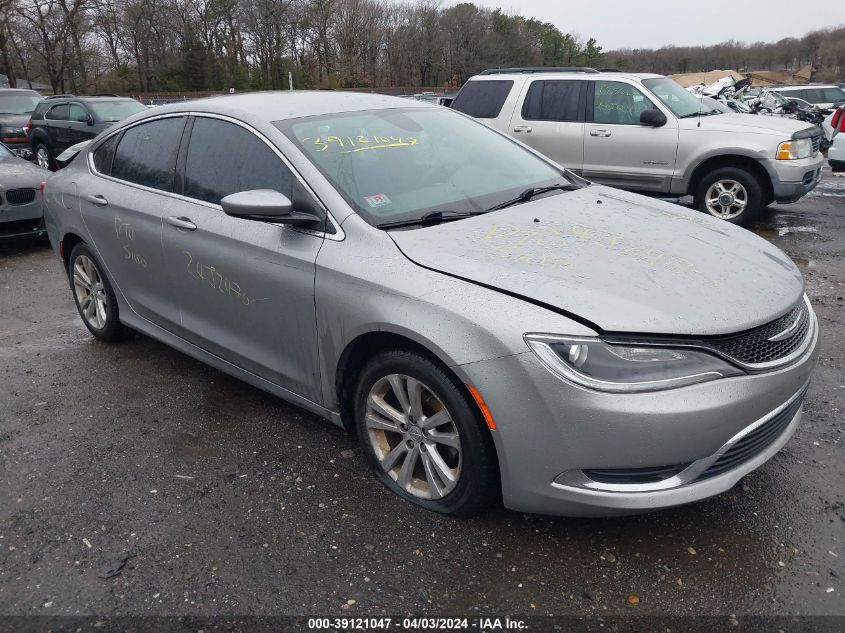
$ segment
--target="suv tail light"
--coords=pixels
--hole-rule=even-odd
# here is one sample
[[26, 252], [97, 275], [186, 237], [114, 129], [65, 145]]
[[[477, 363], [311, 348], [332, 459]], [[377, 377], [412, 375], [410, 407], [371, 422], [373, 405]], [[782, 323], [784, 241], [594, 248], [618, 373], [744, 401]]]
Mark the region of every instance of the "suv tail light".
[[839, 106], [835, 111], [831, 120], [831, 125], [834, 131], [838, 130], [841, 131], [845, 131], [845, 108]]
[[29, 119], [24, 127], [27, 136], [29, 136], [31, 132], [31, 119]]

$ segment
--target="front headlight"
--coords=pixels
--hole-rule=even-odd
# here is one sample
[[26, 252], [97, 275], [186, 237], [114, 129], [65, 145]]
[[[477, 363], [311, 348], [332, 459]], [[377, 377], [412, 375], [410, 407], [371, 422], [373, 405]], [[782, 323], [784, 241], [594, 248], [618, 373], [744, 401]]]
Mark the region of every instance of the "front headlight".
[[744, 375], [743, 371], [724, 360], [703, 350], [688, 348], [675, 348], [660, 346], [610, 343], [596, 338], [566, 337], [538, 334], [525, 334], [525, 340], [531, 349], [548, 369], [559, 376], [576, 384], [599, 391], [632, 393], [665, 390], [726, 377]]
[[812, 139], [808, 138], [786, 141], [779, 144], [777, 149], [776, 156], [777, 160], [791, 160], [809, 158], [812, 153]]

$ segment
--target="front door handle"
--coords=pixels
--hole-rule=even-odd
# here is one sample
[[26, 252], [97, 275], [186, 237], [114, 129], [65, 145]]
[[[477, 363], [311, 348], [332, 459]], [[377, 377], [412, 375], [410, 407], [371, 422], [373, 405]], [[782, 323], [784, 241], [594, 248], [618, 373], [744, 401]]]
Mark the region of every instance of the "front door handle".
[[99, 194], [86, 195], [86, 199], [93, 204], [97, 206], [104, 206], [108, 205], [107, 199], [103, 196]]
[[602, 129], [594, 129], [590, 131], [590, 135], [596, 137], [611, 137], [611, 131]]
[[180, 229], [192, 231], [197, 229], [197, 225], [192, 222], [189, 218], [182, 216], [183, 217], [170, 216], [166, 218], [167, 223], [171, 225]]
[[531, 133], [533, 129], [529, 126], [523, 125], [519, 125], [521, 126], [515, 126], [513, 129], [514, 133], [522, 133], [520, 132]]

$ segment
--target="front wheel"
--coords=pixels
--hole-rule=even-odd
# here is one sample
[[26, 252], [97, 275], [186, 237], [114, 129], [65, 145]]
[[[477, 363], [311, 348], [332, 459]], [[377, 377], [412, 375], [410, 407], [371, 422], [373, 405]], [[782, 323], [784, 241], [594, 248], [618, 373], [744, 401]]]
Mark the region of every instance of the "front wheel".
[[745, 169], [738, 167], [722, 167], [709, 172], [699, 183], [694, 194], [696, 209], [719, 219], [747, 227], [758, 217], [765, 205], [763, 189], [757, 177]]
[[431, 360], [413, 352], [398, 350], [380, 354], [367, 363], [360, 376], [355, 397], [355, 419], [360, 442], [377, 477], [390, 489], [404, 498], [426, 509], [453, 516], [467, 516], [478, 513], [495, 500], [499, 492], [498, 466], [490, 432], [484, 424], [476, 406], [462, 385]]
[[109, 342], [115, 342], [126, 337], [128, 329], [119, 322], [117, 299], [109, 281], [91, 250], [86, 244], [80, 243], [75, 246], [70, 255], [68, 271], [70, 282], [78, 312], [89, 331], [96, 337]]

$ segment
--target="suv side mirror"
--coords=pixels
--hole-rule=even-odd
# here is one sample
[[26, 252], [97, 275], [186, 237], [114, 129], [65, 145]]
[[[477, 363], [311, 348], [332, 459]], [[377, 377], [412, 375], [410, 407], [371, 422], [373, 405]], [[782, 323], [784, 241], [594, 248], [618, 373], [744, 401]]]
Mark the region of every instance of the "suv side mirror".
[[93, 126], [95, 123], [95, 121], [93, 116], [89, 114], [87, 117], [86, 122], [88, 126]]
[[264, 189], [239, 192], [225, 197], [220, 201], [224, 212], [231, 216], [246, 219], [295, 225], [305, 225], [323, 221], [320, 217], [309, 212], [297, 211], [292, 211], [292, 203], [288, 197], [275, 190]]
[[667, 118], [665, 114], [656, 108], [645, 110], [640, 114], [640, 123], [644, 125], [655, 127], [661, 127], [667, 123]]

